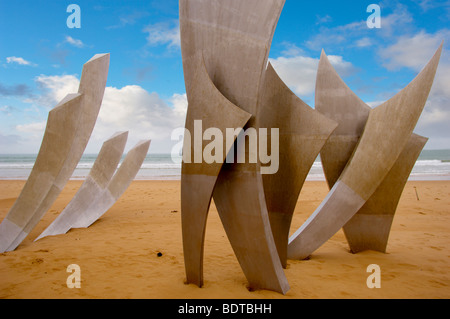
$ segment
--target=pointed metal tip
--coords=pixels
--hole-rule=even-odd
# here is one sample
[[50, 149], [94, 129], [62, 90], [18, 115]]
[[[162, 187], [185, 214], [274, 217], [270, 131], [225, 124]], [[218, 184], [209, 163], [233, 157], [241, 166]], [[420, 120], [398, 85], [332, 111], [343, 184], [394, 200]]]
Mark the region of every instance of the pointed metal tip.
[[141, 140], [131, 148], [128, 152], [128, 155], [130, 152], [134, 152], [145, 149], [148, 150], [145, 152], [148, 152], [149, 148], [150, 148], [151, 140]]
[[129, 134], [129, 131], [119, 131], [115, 133], [108, 139], [112, 139], [118, 136], [127, 135]]
[[444, 42], [444, 40], [443, 40], [440, 45], [437, 51], [437, 53], [438, 51], [440, 55], [441, 54], [443, 50]]
[[98, 54], [94, 55], [89, 61], [86, 62], [88, 63], [98, 59], [106, 58], [109, 59], [110, 57], [110, 53], [105, 53], [103, 54]]
[[136, 146], [137, 147], [141, 146], [142, 145], [147, 145], [149, 146], [151, 142], [151, 140], [142, 140], [138, 142]]
[[106, 140], [105, 139], [104, 144], [112, 142], [116, 140], [124, 139], [122, 140], [126, 141], [128, 138], [128, 131], [124, 132], [117, 132], [115, 133], [110, 137]]
[[77, 93], [73, 93], [65, 96], [54, 108], [55, 109], [70, 101], [75, 99], [82, 95], [83, 94]]
[[[332, 66], [330, 61], [329, 60], [328, 56], [325, 51], [326, 50], [322, 49], [320, 59], [319, 58], [319, 63], [325, 63], [329, 65], [330, 66]], [[334, 67], [333, 68], [334, 70]]]
[[324, 49], [323, 48], [321, 52], [320, 59], [321, 61], [326, 60], [324, 59], [328, 60], [328, 57]]

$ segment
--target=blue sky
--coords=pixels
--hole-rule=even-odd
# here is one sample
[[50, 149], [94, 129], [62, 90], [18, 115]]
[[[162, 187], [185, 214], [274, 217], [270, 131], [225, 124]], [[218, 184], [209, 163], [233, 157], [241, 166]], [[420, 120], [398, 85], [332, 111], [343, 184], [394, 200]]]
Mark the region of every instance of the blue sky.
[[[117, 131], [130, 131], [128, 148], [141, 139], [152, 139], [151, 153], [169, 152], [176, 141], [169, 140], [172, 129], [183, 126], [187, 106], [179, 42], [178, 0], [130, 0], [126, 1], [62, 0], [0, 0], [0, 111], [0, 153], [37, 153], [40, 146], [48, 113], [64, 96], [77, 90], [83, 64], [97, 53], [111, 53], [111, 61], [105, 99], [94, 131], [86, 152], [97, 153], [103, 141]], [[271, 62], [281, 77], [299, 97], [313, 107], [314, 99], [315, 74], [320, 53], [323, 48], [347, 84], [369, 105], [375, 106], [390, 98], [410, 82], [429, 60], [443, 40], [444, 51], [430, 98], [416, 129], [417, 133], [430, 138], [427, 149], [450, 149], [450, 27], [450, 0], [368, 1], [311, 1], [287, 0], [276, 30], [270, 54]], [[370, 29], [365, 22], [370, 14], [365, 11], [369, 4], [378, 4], [381, 8], [381, 29]], [[81, 29], [67, 28], [67, 6], [73, 3], [81, 7]]]

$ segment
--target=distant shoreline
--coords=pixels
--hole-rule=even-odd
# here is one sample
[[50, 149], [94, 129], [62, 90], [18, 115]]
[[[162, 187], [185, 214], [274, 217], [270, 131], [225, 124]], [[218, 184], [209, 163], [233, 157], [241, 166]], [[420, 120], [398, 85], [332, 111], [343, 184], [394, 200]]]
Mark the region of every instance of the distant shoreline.
[[[408, 181], [450, 181], [450, 174], [445, 175], [435, 175], [413, 176], [409, 177]], [[157, 176], [149, 178], [141, 177], [137, 176], [134, 180], [135, 181], [180, 181], [182, 176]], [[308, 177], [305, 182], [324, 182], [326, 181], [325, 177], [311, 177], [313, 178]], [[12, 178], [0, 177], [0, 181], [26, 181], [28, 178]], [[69, 181], [82, 181], [87, 177], [72, 177]]]
[[[409, 179], [409, 180], [418, 181], [450, 180], [450, 149], [448, 150], [424, 150], [419, 157]], [[148, 154], [137, 175], [135, 180], [146, 180], [150, 181], [165, 180], [181, 180], [181, 157], [177, 158], [178, 162], [175, 161], [170, 154], [158, 154]], [[31, 172], [33, 168], [37, 155], [35, 154], [0, 154], [0, 180], [26, 180]], [[97, 157], [97, 154], [84, 154], [73, 174], [71, 180], [84, 180], [89, 173]], [[320, 155], [311, 167], [307, 180], [318, 181], [325, 181]]]

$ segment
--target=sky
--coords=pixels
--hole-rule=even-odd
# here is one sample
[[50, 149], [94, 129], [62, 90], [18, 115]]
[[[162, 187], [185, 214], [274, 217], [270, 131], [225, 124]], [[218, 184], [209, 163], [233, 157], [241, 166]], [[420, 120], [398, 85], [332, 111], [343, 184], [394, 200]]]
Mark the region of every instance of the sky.
[[[172, 130], [184, 126], [187, 104], [180, 45], [178, 0], [45, 0], [0, 0], [0, 154], [38, 153], [41, 144], [49, 111], [68, 94], [77, 92], [83, 64], [97, 53], [110, 53], [110, 68], [103, 103], [86, 153], [98, 153], [103, 142], [118, 131], [129, 131], [128, 150], [141, 139], [152, 139], [150, 153], [169, 153], [178, 141], [171, 141]], [[273, 40], [269, 58], [275, 69], [286, 84], [310, 106], [314, 108], [314, 93], [316, 74], [321, 51], [325, 50], [336, 70], [351, 89], [372, 108], [392, 97], [413, 80], [431, 58], [443, 40], [444, 50], [431, 93], [415, 132], [430, 139], [425, 149], [450, 149], [450, 0], [368, 0], [330, 0], [320, 1], [286, 0]], [[381, 28], [369, 28], [366, 21], [372, 13], [366, 11], [369, 4], [378, 4], [381, 10]], [[76, 4], [80, 7], [81, 28], [69, 28], [66, 21], [73, 12], [66, 12], [70, 4]]]

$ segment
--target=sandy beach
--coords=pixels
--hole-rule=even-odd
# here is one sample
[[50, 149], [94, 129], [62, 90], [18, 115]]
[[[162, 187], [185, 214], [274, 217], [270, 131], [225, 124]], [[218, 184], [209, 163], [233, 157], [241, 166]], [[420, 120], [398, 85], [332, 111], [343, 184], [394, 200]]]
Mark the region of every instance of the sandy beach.
[[[233, 253], [213, 203], [209, 216], [206, 237], [204, 268], [205, 284], [203, 288], [184, 284], [185, 278], [181, 234], [180, 181], [135, 181], [115, 205], [99, 220], [89, 228], [71, 230], [66, 234], [33, 241], [58, 215], [70, 201], [80, 186], [82, 181], [71, 181], [35, 229], [15, 251], [0, 254], [0, 298], [14, 299], [31, 298], [82, 298], [187, 299], [267, 299], [402, 298], [450, 298], [450, 181], [410, 181], [404, 190], [392, 228], [387, 254], [370, 251], [357, 254], [350, 254], [342, 229], [306, 261], [290, 261], [285, 272], [291, 288], [285, 296], [269, 291], [248, 291], [246, 280]], [[307, 181], [297, 204], [292, 227], [292, 233], [306, 220], [328, 193], [326, 182]], [[4, 218], [22, 189], [25, 181], [0, 181], [0, 220]], [[67, 267], [72, 264], [80, 265], [81, 272], [81, 289], [68, 289], [66, 282], [68, 276]], [[381, 289], [368, 289], [366, 282], [368, 277], [367, 266], [377, 264], [381, 269]]]

